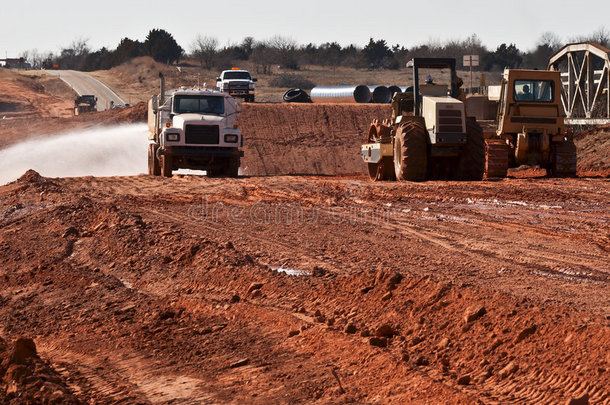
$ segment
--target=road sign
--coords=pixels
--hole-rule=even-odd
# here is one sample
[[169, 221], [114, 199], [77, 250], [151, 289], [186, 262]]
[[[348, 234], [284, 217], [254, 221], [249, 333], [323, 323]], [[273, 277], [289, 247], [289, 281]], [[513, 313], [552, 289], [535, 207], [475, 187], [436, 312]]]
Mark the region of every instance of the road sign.
[[469, 66], [472, 67], [479, 66], [479, 55], [464, 55], [463, 58], [463, 66], [465, 67]]

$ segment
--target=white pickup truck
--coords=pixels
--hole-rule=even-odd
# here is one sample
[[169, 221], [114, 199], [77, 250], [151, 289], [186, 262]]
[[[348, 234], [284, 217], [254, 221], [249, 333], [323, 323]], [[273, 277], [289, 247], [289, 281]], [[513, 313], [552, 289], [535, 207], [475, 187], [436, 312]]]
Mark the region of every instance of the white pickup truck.
[[243, 98], [245, 102], [255, 102], [255, 83], [257, 79], [252, 77], [248, 71], [235, 68], [229, 70], [223, 70], [217, 80], [217, 87], [219, 90], [229, 94], [234, 97], [239, 97]]

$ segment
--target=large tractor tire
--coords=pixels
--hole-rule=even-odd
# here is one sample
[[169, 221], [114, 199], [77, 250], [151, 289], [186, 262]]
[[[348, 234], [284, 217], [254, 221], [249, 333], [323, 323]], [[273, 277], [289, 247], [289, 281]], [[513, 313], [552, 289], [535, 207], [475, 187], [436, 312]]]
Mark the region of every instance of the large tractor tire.
[[165, 177], [171, 177], [172, 175], [172, 160], [171, 156], [165, 155], [161, 155], [160, 159], [161, 175]]
[[478, 181], [482, 180], [485, 170], [485, 141], [482, 129], [475, 120], [469, 117], [466, 122], [467, 142], [463, 148], [458, 161], [457, 176], [458, 180]]
[[161, 172], [161, 168], [159, 162], [159, 160], [156, 155], [157, 149], [157, 145], [153, 144], [149, 144], [148, 157], [148, 174], [155, 176], [160, 176]]
[[426, 180], [427, 169], [428, 151], [426, 137], [426, 130], [424, 124], [420, 121], [415, 120], [409, 121], [402, 125], [397, 129], [394, 141], [394, 163], [395, 175], [397, 180], [416, 181], [422, 181]]
[[395, 180], [395, 172], [393, 162], [391, 157], [384, 157], [380, 162], [376, 163], [368, 163], [368, 170], [369, 176], [371, 180], [376, 181]]
[[509, 165], [510, 148], [504, 139], [487, 139], [485, 142], [485, 159], [486, 157], [485, 166], [485, 173], [487, 178], [503, 178], [507, 176], [507, 172]]
[[554, 177], [572, 177], [576, 176], [577, 166], [577, 152], [575, 144], [571, 141], [563, 141], [559, 142], [553, 143], [551, 147], [551, 163], [549, 169], [550, 175]]

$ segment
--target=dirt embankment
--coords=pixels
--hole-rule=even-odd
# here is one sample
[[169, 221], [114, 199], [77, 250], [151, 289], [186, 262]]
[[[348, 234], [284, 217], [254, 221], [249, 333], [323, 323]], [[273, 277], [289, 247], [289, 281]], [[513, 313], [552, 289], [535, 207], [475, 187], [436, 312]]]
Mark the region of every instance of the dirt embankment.
[[17, 72], [6, 69], [0, 69], [0, 120], [5, 120], [14, 117], [67, 117], [72, 115], [74, 91], [58, 78], [49, 76], [37, 71], [27, 72]]
[[374, 119], [383, 119], [389, 117], [391, 108], [387, 105], [285, 104], [245, 104], [239, 120], [240, 128], [245, 137], [244, 150], [245, 155], [242, 164], [244, 173], [252, 175], [301, 174], [324, 174], [328, 175], [362, 173], [366, 168], [359, 155], [361, 143], [366, 140], [370, 123]]
[[574, 137], [578, 152], [578, 169], [584, 171], [591, 171], [610, 172], [610, 125], [606, 125], [581, 132]]

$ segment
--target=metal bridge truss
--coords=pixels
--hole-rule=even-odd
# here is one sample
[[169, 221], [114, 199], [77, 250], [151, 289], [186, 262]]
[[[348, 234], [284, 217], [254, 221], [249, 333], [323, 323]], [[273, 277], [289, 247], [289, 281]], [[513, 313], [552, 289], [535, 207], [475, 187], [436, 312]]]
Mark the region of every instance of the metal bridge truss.
[[566, 116], [566, 124], [575, 125], [598, 125], [610, 123], [610, 50], [594, 42], [567, 44], [549, 59], [548, 69], [560, 71], [562, 79], [562, 101]]

